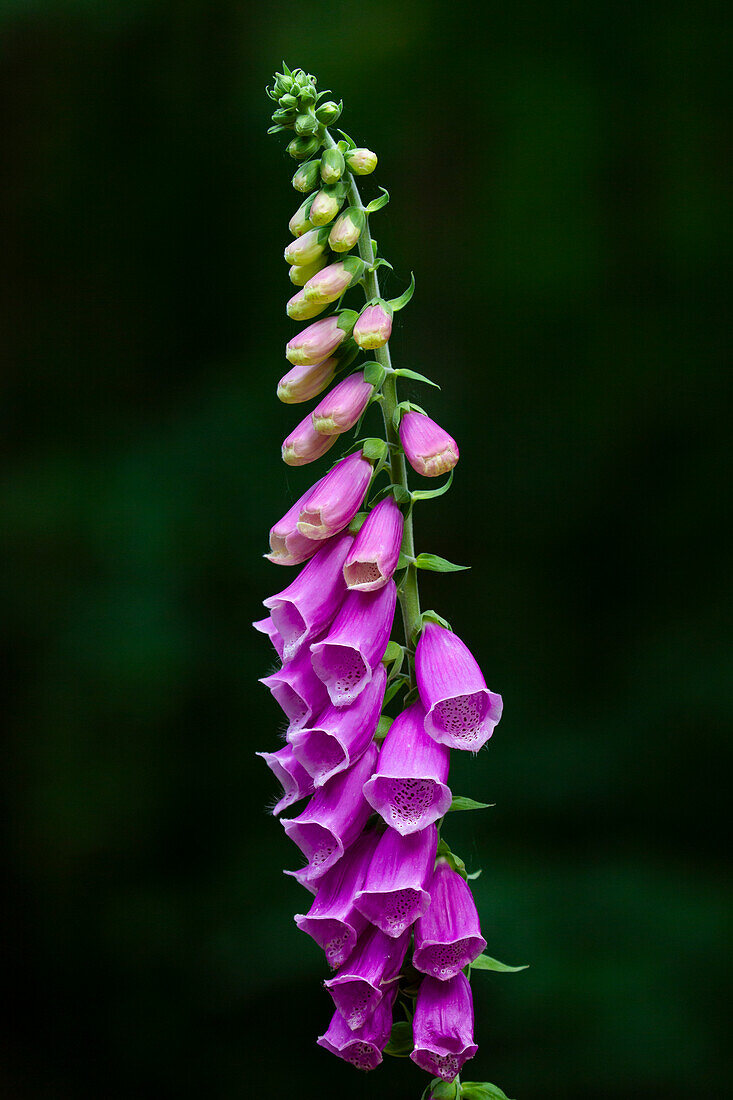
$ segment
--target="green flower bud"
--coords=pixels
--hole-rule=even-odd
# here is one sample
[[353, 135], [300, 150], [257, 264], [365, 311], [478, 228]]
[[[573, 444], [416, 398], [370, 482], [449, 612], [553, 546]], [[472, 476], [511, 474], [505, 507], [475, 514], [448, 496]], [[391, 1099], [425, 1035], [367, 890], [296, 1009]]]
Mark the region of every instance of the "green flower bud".
[[276, 98], [281, 97], [291, 91], [293, 84], [292, 78], [284, 74], [276, 73], [273, 88], [273, 92]]
[[298, 106], [298, 99], [294, 96], [290, 94], [285, 94], [280, 97], [280, 106], [285, 109], [295, 110]]
[[339, 119], [342, 110], [342, 106], [333, 101], [327, 101], [320, 105], [316, 111], [316, 116], [319, 122], [325, 125], [330, 125]]
[[316, 274], [326, 266], [328, 257], [324, 254], [319, 257], [310, 263], [301, 265], [294, 265], [290, 267], [289, 272], [290, 281], [297, 286], [305, 286], [308, 281]]
[[357, 175], [366, 175], [372, 173], [376, 167], [378, 161], [375, 153], [362, 147], [346, 151], [345, 158], [346, 162], [351, 172]]
[[303, 160], [311, 156], [320, 148], [321, 142], [317, 136], [304, 137], [295, 137], [289, 144], [287, 148], [288, 153], [296, 160]]
[[312, 160], [305, 164], [300, 166], [293, 176], [292, 183], [293, 187], [298, 191], [302, 193], [307, 193], [313, 191], [320, 183], [320, 160]]
[[304, 201], [289, 221], [289, 227], [291, 234], [295, 237], [299, 237], [309, 230], [313, 228], [313, 224], [309, 221], [309, 213], [314, 197], [309, 195]]
[[329, 237], [329, 246], [333, 252], [345, 252], [354, 247], [358, 241], [365, 223], [365, 212], [357, 207], [350, 207], [341, 214], [332, 227]]
[[345, 161], [342, 152], [337, 148], [328, 148], [325, 151], [321, 160], [321, 177], [326, 184], [332, 184], [340, 180], [345, 169]]
[[341, 183], [323, 187], [314, 198], [309, 215], [310, 220], [314, 226], [324, 226], [329, 224], [337, 215], [345, 200], [345, 189]]
[[298, 115], [295, 120], [295, 129], [297, 135], [304, 136], [314, 135], [318, 129], [319, 124], [314, 114], [311, 111]]
[[284, 109], [280, 108], [273, 112], [272, 119], [274, 123], [291, 127], [296, 118], [295, 112], [291, 109]]

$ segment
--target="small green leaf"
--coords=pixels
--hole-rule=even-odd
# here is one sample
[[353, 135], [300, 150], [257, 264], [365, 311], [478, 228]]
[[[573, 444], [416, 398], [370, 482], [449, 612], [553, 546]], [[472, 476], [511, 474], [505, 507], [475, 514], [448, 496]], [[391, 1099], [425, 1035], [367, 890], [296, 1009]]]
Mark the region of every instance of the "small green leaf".
[[378, 437], [373, 437], [365, 440], [362, 446], [362, 453], [365, 459], [372, 461], [378, 461], [386, 457], [388, 450], [386, 442]]
[[478, 869], [478, 870], [472, 873], [467, 874], [467, 881], [474, 881], [479, 878], [482, 873], [482, 869]]
[[397, 564], [395, 572], [408, 567], [412, 563], [413, 559], [401, 552], [400, 551]]
[[477, 801], [467, 797], [459, 796], [454, 796], [450, 806], [448, 812], [465, 811], [489, 808], [496, 804], [489, 804]]
[[390, 200], [389, 192], [384, 188], [380, 186], [379, 189], [382, 193], [381, 195], [369, 202], [366, 208], [366, 213], [369, 214], [376, 212], [385, 206]]
[[395, 660], [403, 654], [404, 648], [401, 644], [394, 640], [390, 640], [385, 651], [382, 661], [385, 663], [389, 663]]
[[386, 706], [397, 693], [404, 687], [406, 682], [403, 677], [397, 677], [386, 689], [382, 705]]
[[379, 720], [375, 733], [375, 739], [379, 744], [384, 740], [394, 719], [386, 715], [382, 715]]
[[411, 272], [411, 280], [407, 289], [397, 298], [389, 300], [388, 304], [394, 312], [398, 311], [408, 304], [414, 294], [415, 284], [414, 274]]
[[518, 972], [528, 968], [528, 964], [520, 966], [510, 966], [502, 963], [485, 954], [481, 954], [471, 965], [471, 969], [484, 970], [488, 970], [500, 972]]
[[342, 129], [337, 129], [337, 131], [344, 138], [347, 143], [347, 148], [350, 149], [356, 148], [356, 144], [352, 138], [346, 133]]
[[461, 1086], [461, 1096], [467, 1100], [509, 1100], [505, 1093], [498, 1087], [490, 1083], [464, 1082]]
[[396, 1057], [407, 1057], [413, 1051], [413, 1034], [411, 1024], [406, 1021], [399, 1021], [393, 1024], [389, 1041], [384, 1049], [384, 1053]]
[[386, 376], [386, 372], [384, 367], [376, 361], [371, 361], [363, 365], [363, 370], [364, 380], [379, 390]]
[[405, 368], [401, 368], [394, 371], [395, 375], [427, 384], [436, 388], [441, 389], [439, 385], [420, 373]]
[[464, 861], [452, 851], [446, 841], [441, 837], [438, 844], [437, 851], [437, 856], [445, 858], [453, 870], [459, 874], [465, 879], [467, 879], [467, 872]]
[[432, 499], [436, 498], [446, 493], [452, 484], [453, 476], [453, 470], [451, 470], [445, 483], [437, 489], [433, 490], [416, 490], [411, 493], [413, 501]]
[[377, 270], [382, 266], [386, 267], [390, 270], [394, 270], [393, 265], [383, 257], [378, 257], [375, 261], [371, 266], [369, 270], [373, 272]]
[[441, 572], [452, 572], [470, 569], [472, 567], [454, 564], [439, 556], [427, 553], [421, 553], [416, 557], [415, 564], [417, 568], [430, 571]]
[[421, 628], [427, 622], [435, 623], [451, 631], [452, 633], [452, 628], [447, 620], [440, 616], [435, 610], [430, 609], [423, 612], [421, 616]]
[[351, 521], [348, 527], [348, 533], [356, 536], [366, 520], [368, 513], [364, 512], [359, 512]]

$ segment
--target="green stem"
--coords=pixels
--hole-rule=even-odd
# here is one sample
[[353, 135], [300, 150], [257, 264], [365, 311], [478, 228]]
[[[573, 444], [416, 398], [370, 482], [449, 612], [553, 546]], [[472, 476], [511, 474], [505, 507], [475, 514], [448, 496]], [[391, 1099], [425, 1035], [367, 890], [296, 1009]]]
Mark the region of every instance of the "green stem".
[[[415, 555], [412, 509], [408, 509], [405, 519], [401, 551], [410, 561], [398, 591], [404, 626], [405, 640], [409, 655], [410, 687], [415, 687], [414, 670], [414, 651], [413, 640], [420, 626], [420, 606], [417, 575], [417, 570], [413, 562]], [[391, 482], [409, 491], [405, 457], [393, 419], [398, 402], [397, 393], [397, 380], [392, 368], [389, 344], [374, 350], [374, 358], [388, 372], [382, 387], [382, 410], [387, 441], [390, 445]], [[368, 218], [353, 175], [347, 170], [344, 176], [349, 204], [365, 212], [365, 223], [358, 242], [359, 255], [367, 266], [365, 281], [367, 300], [380, 297], [379, 281], [376, 270], [372, 270], [376, 258], [373, 247]], [[326, 147], [333, 147], [337, 144], [326, 130]]]

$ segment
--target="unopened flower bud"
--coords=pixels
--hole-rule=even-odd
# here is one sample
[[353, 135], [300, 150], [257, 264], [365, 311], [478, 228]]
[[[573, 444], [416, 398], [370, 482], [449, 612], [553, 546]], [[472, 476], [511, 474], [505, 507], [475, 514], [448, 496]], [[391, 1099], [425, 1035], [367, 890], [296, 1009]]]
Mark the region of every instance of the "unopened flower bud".
[[287, 263], [298, 266], [310, 265], [323, 254], [327, 246], [328, 232], [322, 228], [316, 228], [308, 231], [287, 246], [284, 252], [284, 257]]
[[295, 132], [300, 136], [307, 136], [315, 134], [318, 129], [318, 122], [313, 111], [308, 111], [297, 116], [295, 120]]
[[392, 329], [392, 316], [391, 311], [385, 304], [379, 303], [367, 307], [363, 310], [353, 330], [353, 338], [360, 347], [365, 350], [380, 348], [386, 344], [390, 337]]
[[290, 127], [292, 126], [296, 118], [296, 112], [289, 108], [279, 108], [273, 112], [272, 119], [274, 123]]
[[310, 221], [308, 216], [313, 199], [308, 196], [292, 216], [289, 222], [289, 230], [294, 237], [300, 237], [306, 232], [314, 227]]
[[326, 304], [336, 301], [352, 283], [360, 278], [364, 270], [364, 263], [356, 257], [350, 257], [343, 261], [328, 265], [310, 279], [305, 287], [305, 296], [307, 300]]
[[313, 160], [300, 166], [295, 173], [292, 180], [292, 184], [294, 188], [302, 193], [307, 193], [314, 190], [320, 183], [320, 160]]
[[[369, 486], [373, 470], [371, 463], [364, 459], [359, 451], [339, 461], [311, 491], [298, 502], [300, 510], [295, 526], [300, 534], [311, 540], [322, 540], [328, 538], [346, 528], [358, 511]], [[292, 510], [288, 514], [288, 520], [292, 515]]]
[[279, 400], [287, 404], [301, 403], [307, 401], [321, 393], [331, 383], [339, 360], [332, 357], [315, 364], [293, 367], [279, 382], [277, 392]]
[[407, 412], [402, 417], [399, 430], [400, 440], [408, 461], [415, 471], [427, 477], [435, 477], [450, 471], [459, 461], [459, 450], [456, 441], [443, 429], [427, 415], [416, 412]]
[[304, 289], [297, 293], [287, 302], [286, 309], [288, 316], [294, 320], [299, 321], [311, 319], [321, 313], [325, 307], [326, 303], [315, 301], [307, 298]]
[[345, 188], [340, 184], [324, 186], [314, 198], [309, 215], [313, 226], [326, 226], [336, 217], [345, 200]]
[[313, 426], [317, 432], [332, 436], [340, 434], [354, 426], [362, 415], [373, 393], [373, 387], [365, 381], [362, 373], [355, 373], [345, 378], [328, 393], [311, 413]]
[[[280, 96], [279, 101], [281, 108], [296, 109], [298, 105], [297, 97], [288, 92]], [[292, 88], [292, 81], [290, 81], [289, 87]]]
[[319, 458], [329, 450], [336, 440], [336, 436], [326, 436], [316, 430], [310, 415], [303, 419], [282, 444], [282, 459], [288, 466], [299, 466], [307, 464]]
[[309, 264], [301, 265], [293, 265], [289, 270], [289, 277], [291, 282], [297, 286], [304, 286], [314, 275], [325, 267], [327, 262], [327, 256], [324, 252], [321, 256]]
[[279, 98], [291, 92], [293, 84], [292, 77], [286, 74], [276, 73], [272, 91], [275, 97]]
[[356, 148], [346, 152], [345, 157], [346, 163], [351, 172], [357, 175], [364, 175], [371, 174], [377, 166], [378, 159], [376, 154], [370, 150], [365, 148]]
[[403, 518], [400, 510], [392, 498], [388, 497], [377, 504], [368, 515], [355, 540], [344, 565], [344, 577], [348, 588], [366, 592], [375, 591], [384, 586], [392, 576], [398, 563], [403, 531]]
[[316, 136], [300, 136], [294, 138], [289, 144], [287, 148], [288, 153], [293, 159], [300, 160], [304, 160], [313, 155], [321, 147], [321, 140]]
[[326, 149], [322, 157], [320, 171], [322, 180], [327, 184], [332, 184], [341, 179], [345, 169], [345, 164], [344, 155], [338, 147], [331, 147]]
[[306, 365], [319, 363], [330, 356], [346, 337], [347, 333], [343, 328], [339, 327], [339, 318], [335, 315], [316, 322], [303, 330], [289, 341], [286, 348], [286, 357], [293, 365]]
[[316, 116], [319, 122], [327, 126], [337, 121], [340, 116], [342, 109], [341, 105], [333, 101], [328, 101], [321, 104], [316, 111]]
[[365, 214], [363, 210], [352, 206], [341, 214], [332, 227], [329, 237], [329, 247], [336, 252], [342, 252], [349, 251], [358, 241], [365, 223]]

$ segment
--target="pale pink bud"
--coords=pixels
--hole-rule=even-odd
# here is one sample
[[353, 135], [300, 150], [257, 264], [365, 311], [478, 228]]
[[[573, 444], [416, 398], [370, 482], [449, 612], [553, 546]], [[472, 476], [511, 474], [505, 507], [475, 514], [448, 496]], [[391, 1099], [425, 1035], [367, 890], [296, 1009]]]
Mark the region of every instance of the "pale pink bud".
[[316, 460], [326, 453], [335, 442], [337, 437], [326, 435], [317, 431], [313, 425], [312, 416], [308, 415], [298, 425], [282, 443], [282, 459], [288, 466], [298, 466], [305, 465]]
[[311, 399], [323, 391], [332, 381], [338, 362], [335, 358], [328, 358], [319, 363], [310, 365], [293, 367], [279, 382], [277, 392], [279, 400], [287, 404], [300, 403]]
[[385, 345], [390, 337], [392, 329], [392, 312], [381, 303], [365, 307], [354, 326], [353, 337], [361, 349], [368, 350], [379, 348]]
[[308, 214], [312, 201], [310, 197], [301, 204], [289, 221], [289, 229], [292, 235], [297, 238], [301, 237], [304, 233], [310, 230], [314, 227], [309, 219]]
[[316, 432], [331, 436], [335, 436], [348, 430], [356, 424], [366, 407], [373, 392], [373, 386], [364, 380], [363, 373], [355, 373], [345, 378], [326, 395], [312, 412], [312, 422]]
[[311, 264], [323, 254], [327, 244], [328, 233], [321, 229], [315, 228], [305, 233], [289, 244], [284, 251], [284, 258], [288, 264], [300, 266]]
[[325, 187], [320, 190], [313, 200], [310, 210], [309, 217], [313, 225], [320, 227], [328, 225], [336, 216], [343, 205], [345, 192], [342, 187]]
[[332, 316], [316, 322], [303, 330], [289, 341], [286, 347], [286, 359], [295, 365], [306, 365], [319, 363], [328, 357], [342, 342], [346, 337], [347, 333], [338, 325], [338, 316]]
[[316, 316], [324, 310], [326, 304], [317, 300], [307, 299], [305, 289], [302, 289], [287, 301], [286, 310], [289, 317], [297, 321], [310, 319]]
[[347, 252], [356, 245], [358, 241], [365, 223], [365, 212], [357, 207], [351, 207], [340, 215], [334, 224], [330, 232], [328, 242], [332, 252]]
[[326, 266], [327, 260], [327, 256], [324, 252], [320, 257], [309, 264], [301, 265], [294, 265], [290, 267], [289, 272], [290, 281], [297, 286], [303, 286], [318, 272]]
[[295, 565], [307, 560], [322, 546], [322, 542], [310, 539], [298, 531], [297, 523], [305, 503], [321, 485], [324, 479], [320, 479], [303, 494], [271, 529], [269, 537], [271, 552], [264, 556], [271, 562], [282, 565]]
[[399, 430], [401, 444], [409, 463], [415, 471], [427, 477], [435, 477], [450, 471], [459, 461], [459, 450], [456, 441], [443, 429], [427, 415], [416, 412], [407, 412], [402, 417]]
[[374, 591], [384, 586], [393, 575], [398, 562], [403, 533], [403, 517], [393, 498], [389, 497], [380, 502], [373, 508], [357, 535], [344, 564], [344, 578], [348, 588], [366, 592]]
[[364, 148], [357, 148], [346, 151], [345, 155], [346, 163], [351, 172], [357, 175], [364, 175], [372, 173], [376, 168], [378, 161], [377, 155], [371, 150]]
[[323, 269], [309, 280], [304, 289], [304, 294], [307, 301], [324, 305], [336, 301], [346, 290], [354, 280], [360, 276], [364, 266], [362, 262], [352, 258], [346, 258], [348, 260], [331, 264]]

